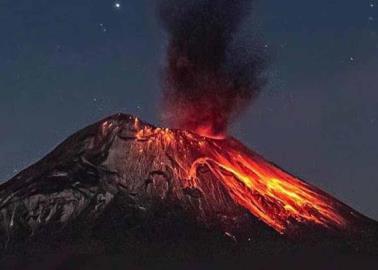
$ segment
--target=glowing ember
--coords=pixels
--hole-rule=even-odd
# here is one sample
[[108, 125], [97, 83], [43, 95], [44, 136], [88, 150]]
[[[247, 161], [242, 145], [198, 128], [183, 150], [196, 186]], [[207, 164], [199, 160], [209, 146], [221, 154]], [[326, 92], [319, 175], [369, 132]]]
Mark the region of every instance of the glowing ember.
[[204, 126], [199, 126], [201, 127], [197, 127], [194, 131], [195, 133], [200, 135], [204, 137], [215, 139], [221, 140], [219, 139], [225, 139], [226, 137], [226, 136], [220, 133], [214, 133], [214, 129], [210, 128], [212, 127]]
[[234, 139], [215, 140], [184, 131], [148, 127], [144, 127], [137, 132], [137, 139], [144, 142], [148, 141], [147, 150], [162, 149], [176, 160], [179, 165], [174, 172], [178, 179], [185, 181], [184, 185], [190, 188], [196, 188], [201, 190], [201, 175], [198, 173], [202, 167], [207, 167], [216, 178], [220, 181], [234, 201], [280, 233], [287, 233], [293, 223], [302, 223], [318, 225], [337, 230], [344, 230], [352, 219], [353, 213], [349, 208], [327, 194], [287, 173], [247, 149]]

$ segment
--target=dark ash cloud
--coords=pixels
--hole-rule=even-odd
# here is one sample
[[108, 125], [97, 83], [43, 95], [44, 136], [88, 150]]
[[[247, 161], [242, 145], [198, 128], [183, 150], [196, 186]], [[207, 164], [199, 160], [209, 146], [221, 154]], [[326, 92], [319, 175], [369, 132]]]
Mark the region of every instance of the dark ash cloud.
[[181, 128], [199, 131], [205, 128], [210, 130], [214, 134], [226, 133], [229, 121], [240, 113], [259, 93], [264, 83], [262, 72], [265, 65], [264, 57], [256, 43], [251, 44], [248, 40], [240, 41], [235, 38], [244, 19], [249, 16], [252, 9], [253, 0], [195, 0], [191, 1], [183, 0], [160, 0], [159, 5], [159, 13], [162, 24], [168, 35], [169, 41], [167, 56], [167, 61], [164, 74], [163, 98], [164, 104], [164, 118], [173, 127]]

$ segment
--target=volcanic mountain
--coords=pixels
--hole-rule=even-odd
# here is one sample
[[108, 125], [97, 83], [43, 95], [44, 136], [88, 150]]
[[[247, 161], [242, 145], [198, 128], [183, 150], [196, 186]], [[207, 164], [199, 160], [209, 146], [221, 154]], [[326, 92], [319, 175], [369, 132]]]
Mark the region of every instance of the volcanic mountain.
[[117, 114], [84, 129], [69, 138], [43, 159], [0, 186], [0, 252], [12, 265], [31, 258], [51, 258], [47, 265], [63, 263], [79, 254], [98, 257], [119, 254], [129, 262], [152, 262], [207, 260], [253, 260], [274, 254], [329, 254], [352, 254], [377, 255], [377, 223], [365, 217], [323, 191], [291, 175], [247, 148], [234, 138], [214, 139], [183, 130], [158, 128], [143, 122], [130, 115]]

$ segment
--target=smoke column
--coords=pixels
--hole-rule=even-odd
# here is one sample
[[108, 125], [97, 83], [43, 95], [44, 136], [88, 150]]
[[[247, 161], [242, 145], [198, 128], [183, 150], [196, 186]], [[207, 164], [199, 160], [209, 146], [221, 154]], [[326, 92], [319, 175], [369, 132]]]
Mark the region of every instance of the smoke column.
[[259, 93], [264, 81], [262, 77], [262, 73], [265, 62], [255, 43], [243, 46], [246, 42], [237, 41], [235, 37], [244, 19], [250, 14], [253, 0], [159, 0], [158, 10], [161, 22], [168, 36], [167, 61], [164, 72], [163, 99], [163, 118], [172, 127], [192, 130], [203, 135], [212, 136], [224, 136], [227, 131], [227, 126], [232, 119], [240, 114]]

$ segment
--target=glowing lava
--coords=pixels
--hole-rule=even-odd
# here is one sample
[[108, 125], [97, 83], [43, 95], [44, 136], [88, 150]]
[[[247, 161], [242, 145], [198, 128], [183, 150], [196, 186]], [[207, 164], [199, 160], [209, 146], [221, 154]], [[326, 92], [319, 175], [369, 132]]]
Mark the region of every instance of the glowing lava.
[[207, 167], [211, 172], [222, 184], [235, 202], [246, 209], [252, 214], [282, 234], [288, 232], [294, 223], [316, 225], [336, 230], [346, 229], [351, 221], [355, 218], [356, 213], [348, 207], [324, 192], [310, 185], [287, 173], [246, 148], [236, 140], [231, 138], [216, 140], [185, 131], [147, 127], [143, 127], [137, 133], [137, 139], [144, 142], [148, 141], [148, 151], [155, 149], [162, 149], [176, 160], [178, 165], [174, 172], [178, 179], [182, 179], [187, 187], [201, 189], [201, 176], [198, 172], [203, 167]]
[[224, 134], [220, 133], [214, 133], [214, 130], [211, 128], [207, 126], [199, 126], [201, 127], [197, 127], [194, 131], [194, 133], [198, 134], [201, 136], [213, 139], [221, 140], [226, 138], [226, 136]]

